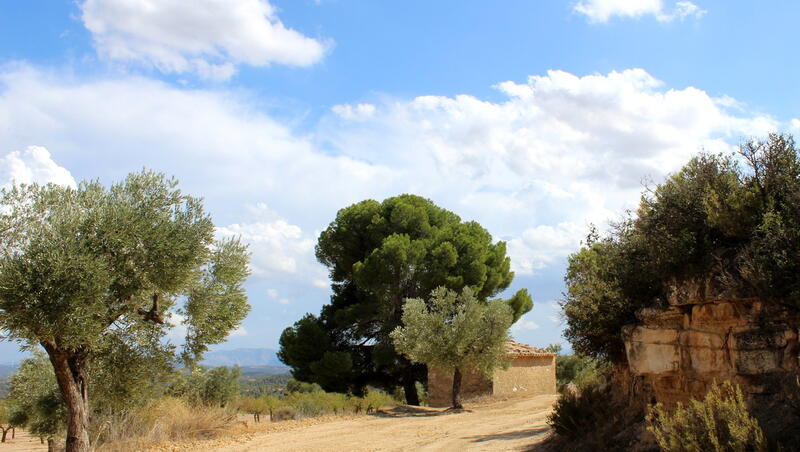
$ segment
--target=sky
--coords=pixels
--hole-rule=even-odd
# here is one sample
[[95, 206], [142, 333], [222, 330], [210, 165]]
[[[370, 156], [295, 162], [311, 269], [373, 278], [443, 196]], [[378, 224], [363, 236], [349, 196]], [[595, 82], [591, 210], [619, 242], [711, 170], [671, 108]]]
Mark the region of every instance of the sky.
[[[203, 197], [220, 236], [240, 236], [251, 248], [253, 273], [246, 284], [252, 312], [221, 348], [277, 347], [280, 333], [307, 312], [318, 313], [331, 294], [326, 269], [314, 260], [314, 244], [338, 210], [356, 202], [412, 192], [487, 228], [496, 240], [506, 241], [516, 278], [504, 296], [524, 287], [534, 296], [534, 308], [511, 329], [516, 340], [538, 346], [559, 342], [566, 347], [559, 307], [567, 256], [578, 249], [591, 223], [603, 228], [637, 203], [644, 183], [659, 182], [698, 152], [732, 152], [739, 142], [775, 131], [800, 132], [796, 23], [800, 2], [627, 0], [530, 1], [210, 0], [0, 0], [0, 185], [35, 182], [71, 185], [88, 178], [110, 183], [144, 167], [176, 176], [187, 193]], [[0, 342], [0, 363], [20, 359], [17, 344]], [[176, 317], [173, 341], [180, 337], [182, 327]]]

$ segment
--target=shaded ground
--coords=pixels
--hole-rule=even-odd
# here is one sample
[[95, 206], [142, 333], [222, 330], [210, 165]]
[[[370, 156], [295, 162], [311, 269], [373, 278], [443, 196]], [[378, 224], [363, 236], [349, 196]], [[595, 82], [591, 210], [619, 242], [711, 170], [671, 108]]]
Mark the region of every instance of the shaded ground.
[[342, 418], [334, 417], [312, 423], [308, 420], [259, 424], [264, 431], [253, 431], [241, 436], [233, 436], [179, 446], [174, 444], [161, 450], [185, 450], [217, 452], [294, 451], [451, 451], [509, 451], [532, 450], [548, 436], [550, 430], [546, 423], [546, 419], [557, 396], [539, 396], [531, 398], [504, 400], [475, 405], [466, 404], [466, 411], [455, 412], [438, 409], [403, 407], [374, 415]]

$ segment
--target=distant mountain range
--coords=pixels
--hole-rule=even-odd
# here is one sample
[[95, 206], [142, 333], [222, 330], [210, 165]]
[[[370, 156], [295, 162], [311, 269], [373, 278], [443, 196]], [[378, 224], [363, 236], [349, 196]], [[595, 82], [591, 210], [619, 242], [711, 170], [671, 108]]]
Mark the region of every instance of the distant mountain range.
[[[209, 367], [218, 366], [229, 366], [238, 365], [242, 367], [242, 371], [244, 375], [253, 374], [280, 374], [289, 372], [289, 368], [277, 359], [277, 350], [266, 348], [241, 348], [237, 349], [212, 351], [207, 353], [201, 364]], [[11, 375], [17, 371], [18, 364], [0, 364], [0, 381], [6, 380]]]
[[206, 366], [231, 366], [235, 365], [244, 366], [254, 366], [279, 367], [289, 369], [283, 363], [278, 360], [276, 350], [267, 348], [241, 348], [237, 349], [209, 351], [205, 355], [205, 359], [200, 363]]

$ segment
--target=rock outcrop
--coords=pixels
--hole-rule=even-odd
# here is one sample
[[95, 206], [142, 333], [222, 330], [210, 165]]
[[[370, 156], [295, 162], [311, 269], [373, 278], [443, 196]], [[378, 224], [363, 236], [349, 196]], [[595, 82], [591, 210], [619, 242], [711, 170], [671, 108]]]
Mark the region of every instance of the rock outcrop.
[[779, 393], [781, 380], [798, 370], [800, 312], [796, 308], [755, 298], [738, 298], [718, 289], [713, 277], [670, 285], [666, 302], [662, 308], [644, 308], [637, 313], [638, 324], [626, 326], [623, 331], [628, 367], [617, 368], [616, 383], [630, 396], [642, 399], [646, 402], [658, 401], [668, 405], [704, 395], [713, 381], [730, 380], [738, 384], [753, 403]]

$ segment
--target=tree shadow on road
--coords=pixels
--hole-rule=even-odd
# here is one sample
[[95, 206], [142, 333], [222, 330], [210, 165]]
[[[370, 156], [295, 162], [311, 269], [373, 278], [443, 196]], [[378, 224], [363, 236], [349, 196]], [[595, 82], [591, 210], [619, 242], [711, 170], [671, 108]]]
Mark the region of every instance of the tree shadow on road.
[[[492, 441], [517, 440], [524, 438], [531, 438], [533, 441], [533, 437], [547, 433], [552, 429], [548, 426], [541, 426], [532, 428], [486, 435], [478, 435], [465, 438], [475, 443], [480, 443]], [[535, 446], [532, 446], [532, 448], [527, 450], [537, 450]]]
[[399, 406], [388, 410], [378, 410], [372, 415], [379, 417], [392, 417], [396, 418], [419, 417], [426, 417], [447, 415], [472, 412], [471, 410], [467, 410], [461, 409], [457, 410], [449, 409], [444, 410], [412, 406]]

